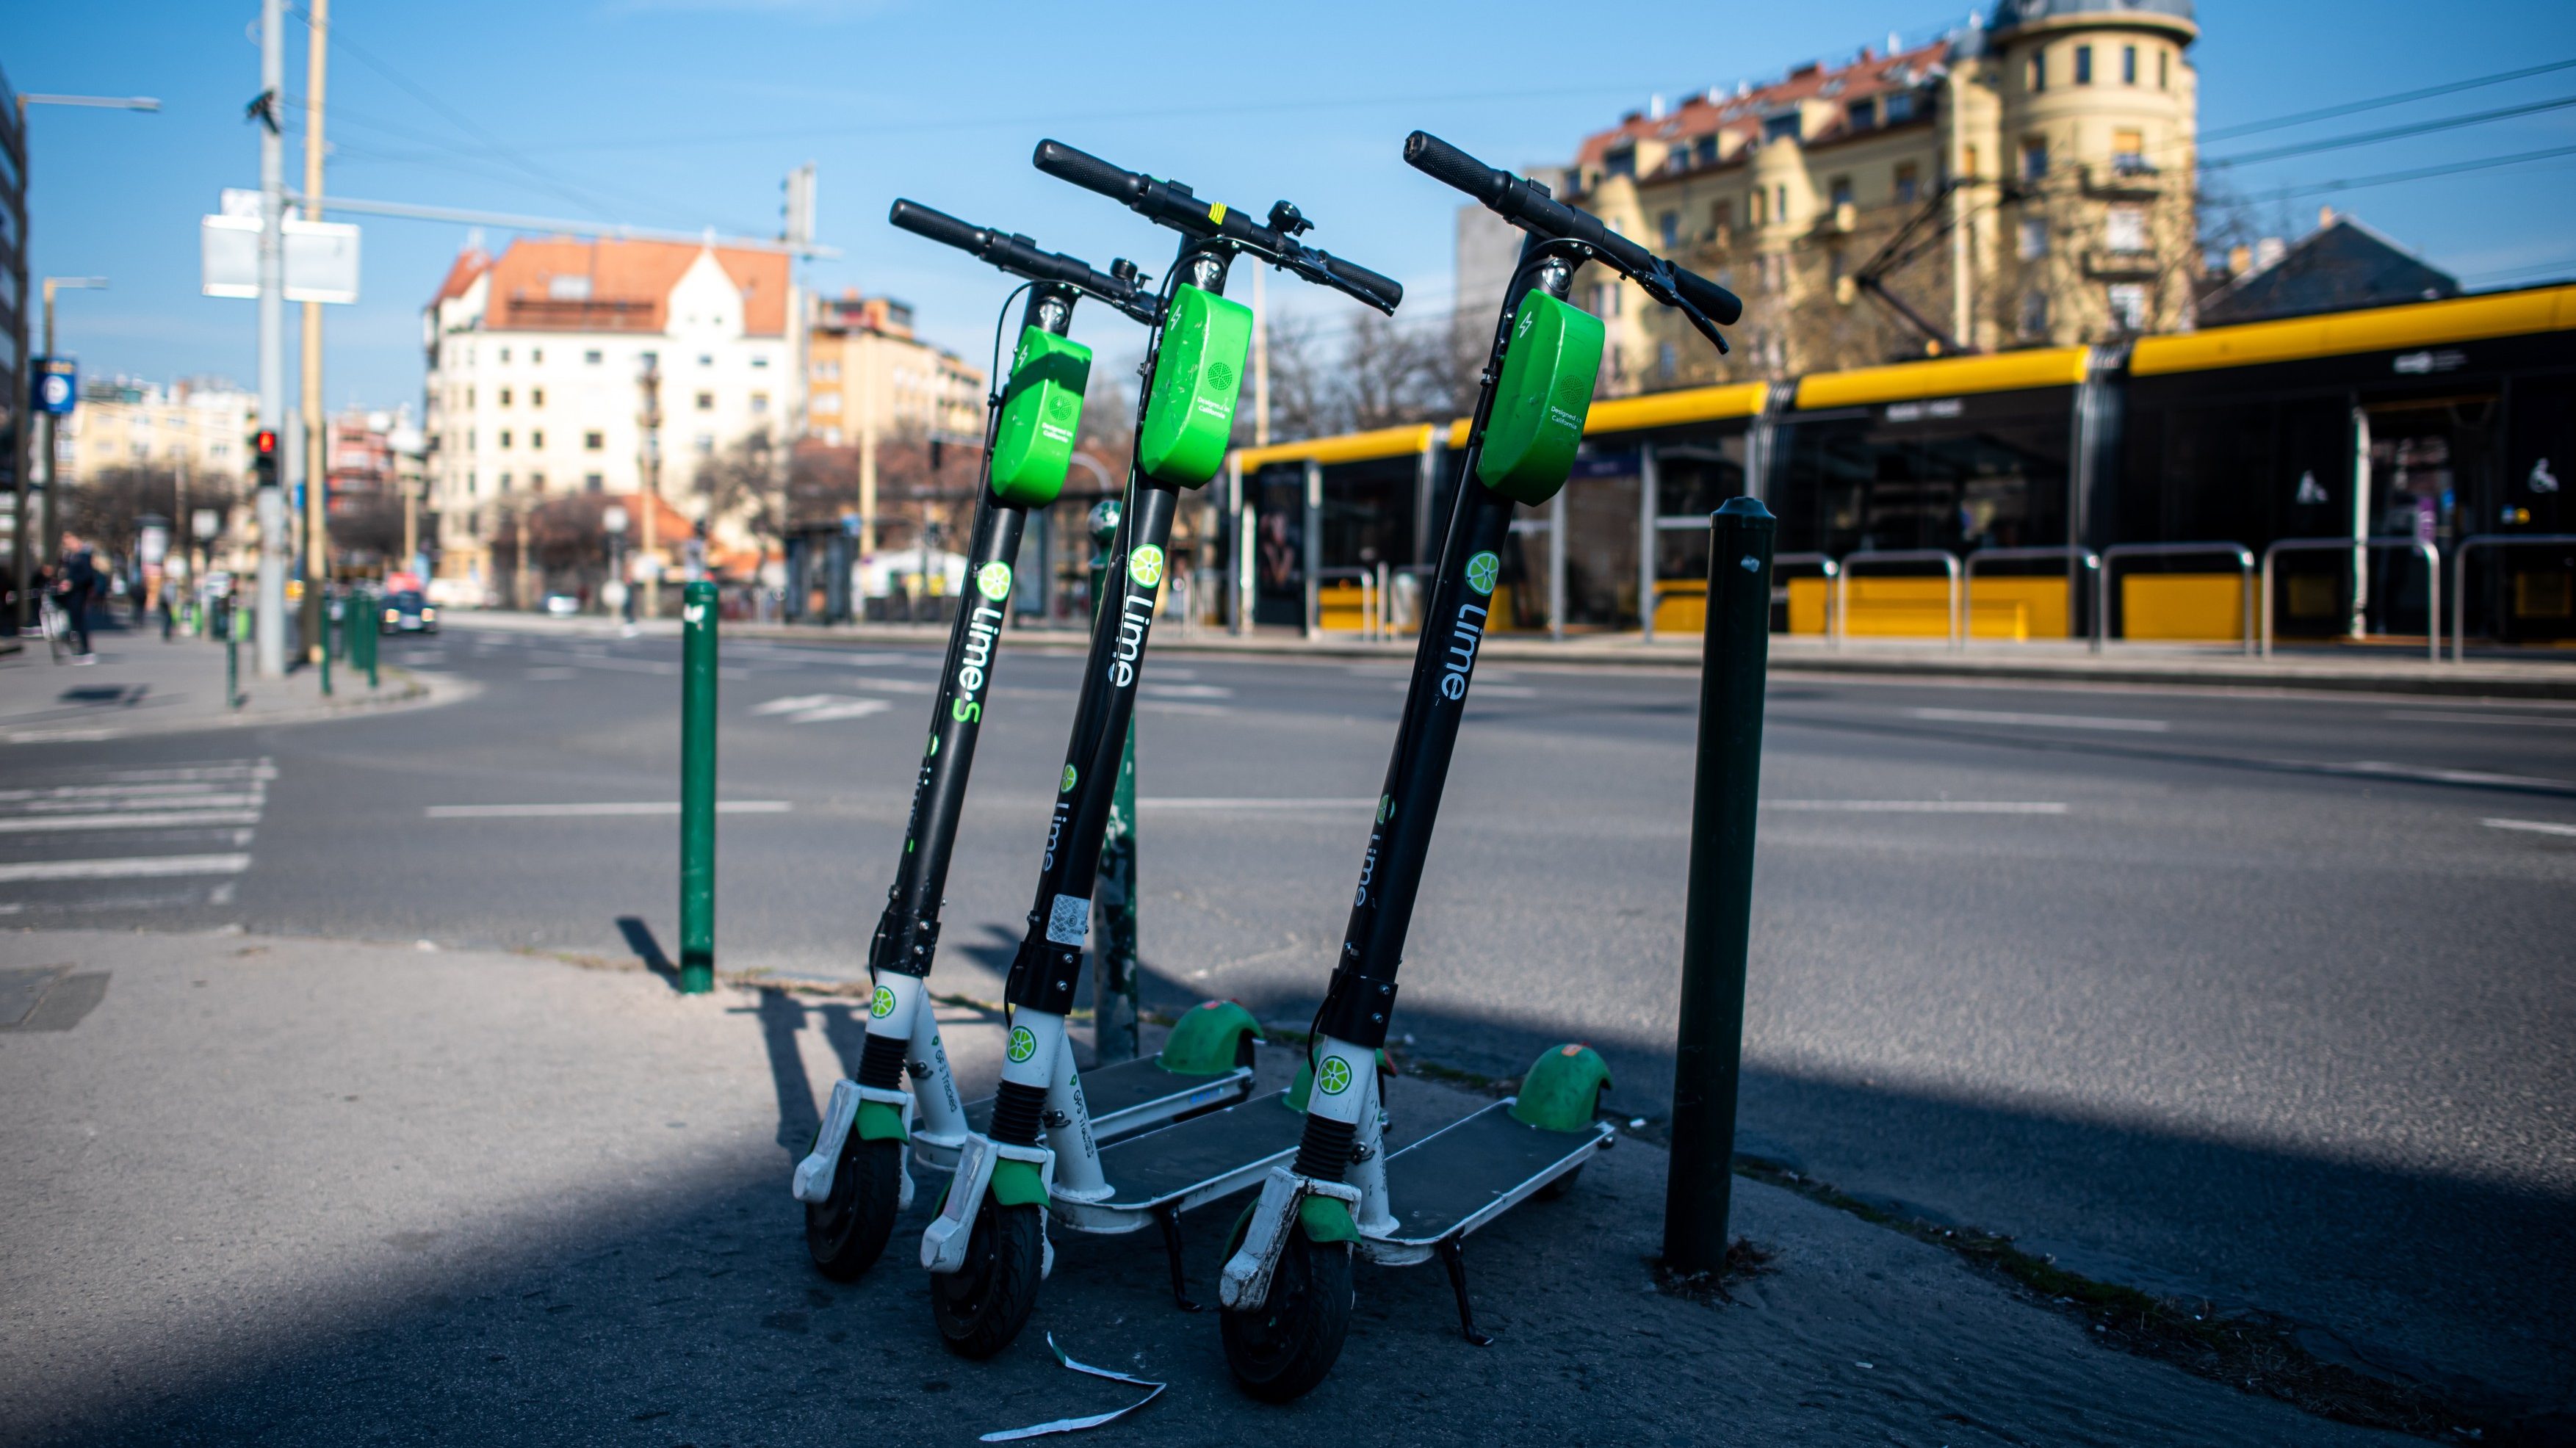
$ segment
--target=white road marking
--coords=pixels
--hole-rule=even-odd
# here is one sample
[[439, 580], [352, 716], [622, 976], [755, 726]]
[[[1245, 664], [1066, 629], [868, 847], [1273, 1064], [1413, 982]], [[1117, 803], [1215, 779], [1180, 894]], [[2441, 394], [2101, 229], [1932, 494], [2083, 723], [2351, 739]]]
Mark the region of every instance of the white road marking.
[[2475, 771], [2403, 765], [2380, 761], [2359, 761], [2347, 763], [2298, 761], [2276, 761], [2288, 767], [2331, 774], [2392, 778], [2439, 783], [2536, 787], [2576, 791], [2576, 781]]
[[1909, 717], [1927, 721], [1990, 724], [2030, 727], [2155, 733], [2169, 732], [2171, 725], [2165, 720], [1922, 707], [1904, 710]]
[[1139, 691], [1146, 696], [1161, 699], [1223, 699], [1235, 697], [1235, 691], [1225, 685], [1185, 684], [1139, 684]]
[[185, 809], [223, 809], [256, 808], [264, 803], [264, 791], [255, 790], [247, 793], [216, 793], [130, 798], [107, 798], [47, 799], [21, 802], [20, 808], [26, 814]]
[[2576, 837], [2576, 824], [2497, 818], [2488, 818], [2481, 821], [2484, 826], [2497, 829], [2527, 832], [2569, 837]]
[[1376, 808], [1378, 800], [1365, 798], [1182, 797], [1144, 797], [1137, 801], [1139, 807], [1173, 810], [1240, 811], [1355, 810]]
[[538, 659], [558, 664], [568, 664], [581, 667], [667, 676], [678, 675], [681, 666], [674, 662], [625, 659], [602, 655], [536, 654]]
[[525, 669], [525, 677], [531, 681], [556, 681], [567, 680], [578, 676], [578, 670], [570, 667], [558, 666], [536, 666]]
[[938, 686], [935, 682], [907, 679], [873, 678], [861, 678], [851, 681], [858, 687], [885, 692], [915, 695], [935, 693]]
[[0, 790], [0, 802], [46, 799], [95, 799], [125, 796], [155, 795], [208, 794], [220, 788], [215, 782], [192, 783], [146, 783], [93, 786], [63, 786], [41, 789], [32, 788]]
[[248, 853], [197, 855], [174, 855], [0, 864], [0, 882], [151, 877], [238, 873], [247, 869], [252, 859]]
[[2576, 718], [2544, 718], [2525, 715], [2485, 714], [2433, 711], [2390, 710], [2385, 715], [2388, 719], [2409, 721], [2566, 728], [2576, 728]]
[[46, 815], [0, 817], [0, 834], [45, 831], [66, 831], [203, 826], [255, 825], [261, 817], [256, 809], [242, 810], [173, 811]]
[[1202, 717], [1228, 717], [1237, 712], [1228, 706], [1147, 698], [1138, 700], [1136, 707], [1140, 710], [1168, 714]]
[[1781, 799], [1760, 801], [1761, 808], [1786, 811], [1813, 812], [2030, 815], [2066, 815], [2071, 807], [2063, 802], [2017, 801]]
[[892, 707], [890, 701], [835, 694], [812, 694], [774, 699], [753, 706], [750, 712], [757, 716], [783, 716], [788, 723], [808, 724], [863, 717], [886, 711]]
[[[425, 809], [426, 818], [454, 819], [467, 818], [534, 818], [675, 816], [681, 811], [678, 801], [647, 801], [639, 802], [598, 802], [537, 804], [433, 805]], [[735, 800], [717, 802], [717, 814], [780, 814], [792, 811], [793, 802], [777, 800]]]
[[6, 736], [8, 742], [19, 744], [54, 742], [91, 742], [109, 740], [118, 737], [118, 731], [104, 728], [65, 728], [65, 729], [13, 731]]

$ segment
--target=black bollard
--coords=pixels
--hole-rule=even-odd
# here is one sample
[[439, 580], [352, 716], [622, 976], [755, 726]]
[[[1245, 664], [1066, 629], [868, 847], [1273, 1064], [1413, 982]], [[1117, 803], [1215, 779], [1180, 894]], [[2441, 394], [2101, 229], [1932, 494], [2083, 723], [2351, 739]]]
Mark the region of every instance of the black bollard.
[[1726, 1256], [1741, 1054], [1766, 664], [1772, 605], [1772, 561], [1776, 520], [1757, 499], [1731, 498], [1712, 515], [1705, 632], [1664, 1240], [1664, 1264], [1675, 1273], [1720, 1272]]

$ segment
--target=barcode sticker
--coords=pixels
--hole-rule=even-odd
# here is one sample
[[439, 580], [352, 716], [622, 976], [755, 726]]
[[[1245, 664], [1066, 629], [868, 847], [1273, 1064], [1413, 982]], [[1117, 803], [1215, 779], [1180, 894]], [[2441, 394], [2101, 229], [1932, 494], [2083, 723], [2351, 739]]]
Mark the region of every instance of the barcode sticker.
[[1086, 943], [1091, 902], [1086, 898], [1057, 894], [1052, 904], [1046, 938], [1052, 943], [1080, 948]]

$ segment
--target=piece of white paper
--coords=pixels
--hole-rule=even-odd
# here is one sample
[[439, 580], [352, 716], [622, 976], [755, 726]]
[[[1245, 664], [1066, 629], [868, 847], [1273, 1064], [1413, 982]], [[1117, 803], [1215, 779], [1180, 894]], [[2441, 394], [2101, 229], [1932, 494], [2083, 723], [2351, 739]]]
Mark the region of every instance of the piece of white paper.
[[1049, 1333], [1046, 1344], [1062, 1366], [1087, 1375], [1146, 1388], [1151, 1390], [1134, 1404], [1109, 1412], [1079, 1417], [1059, 1419], [1027, 1427], [998, 1431], [981, 1435], [982, 1442], [1007, 1442], [1081, 1431], [1115, 1422], [1152, 1402], [1165, 1389], [1166, 1384], [1078, 1362], [1065, 1355]]

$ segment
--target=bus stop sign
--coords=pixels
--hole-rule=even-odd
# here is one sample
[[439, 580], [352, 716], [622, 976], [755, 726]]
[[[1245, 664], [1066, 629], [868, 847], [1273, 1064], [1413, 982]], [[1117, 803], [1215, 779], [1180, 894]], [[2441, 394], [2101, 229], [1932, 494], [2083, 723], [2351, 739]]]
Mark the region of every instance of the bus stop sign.
[[58, 416], [69, 415], [74, 411], [77, 397], [76, 362], [70, 358], [39, 357], [33, 383], [32, 405], [39, 411]]

